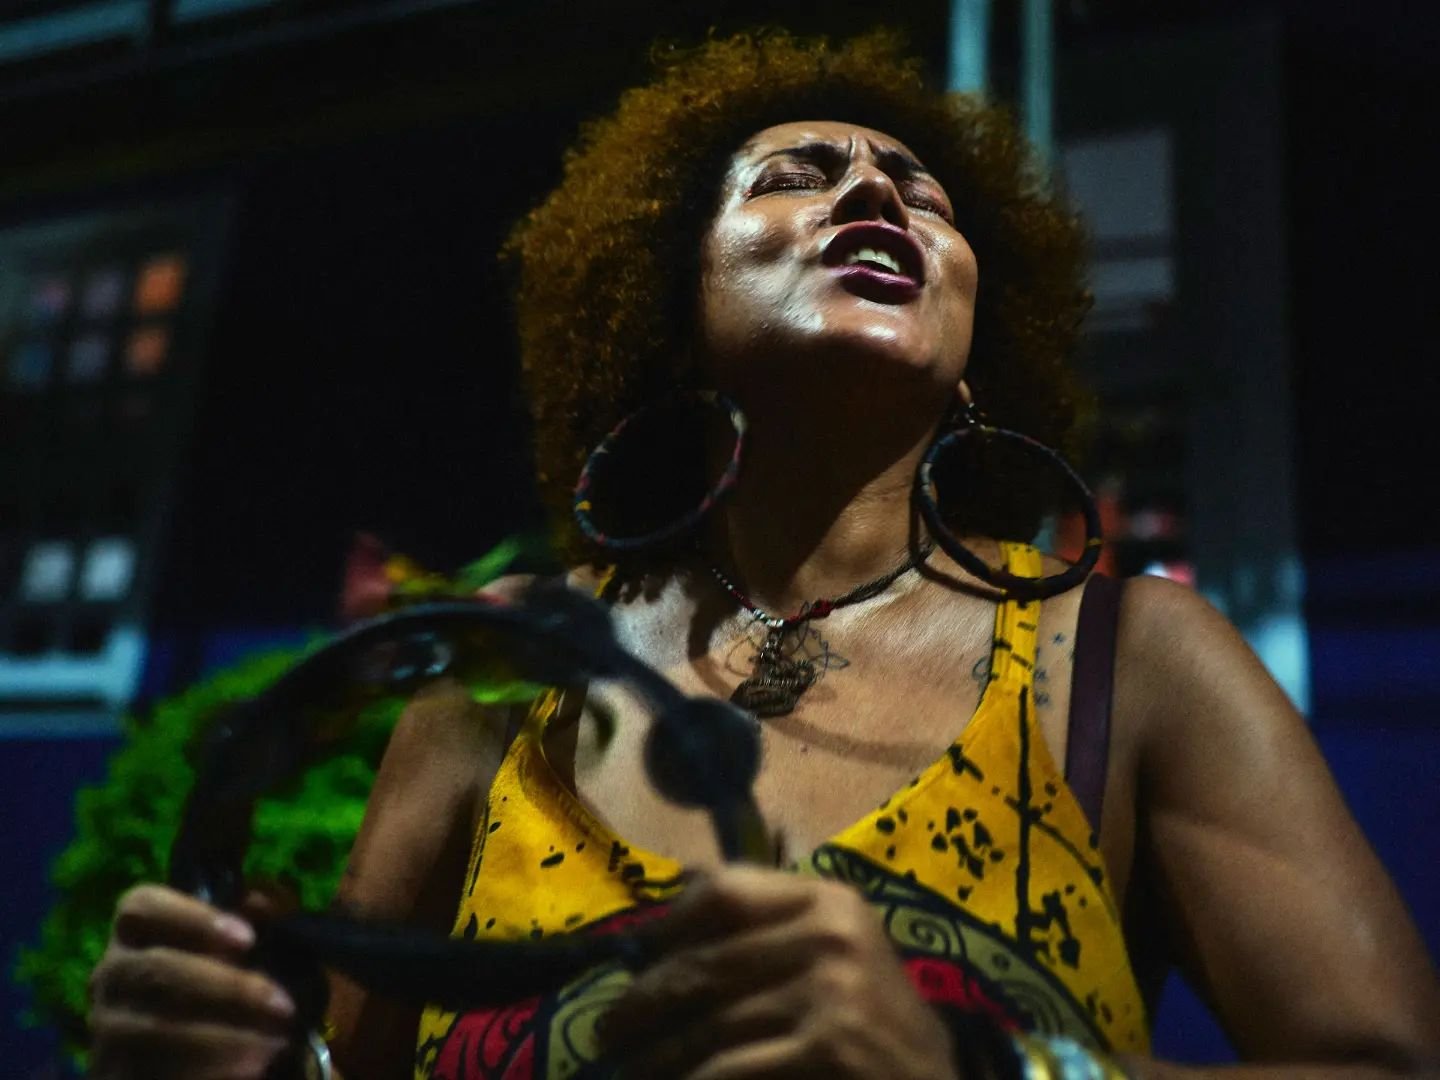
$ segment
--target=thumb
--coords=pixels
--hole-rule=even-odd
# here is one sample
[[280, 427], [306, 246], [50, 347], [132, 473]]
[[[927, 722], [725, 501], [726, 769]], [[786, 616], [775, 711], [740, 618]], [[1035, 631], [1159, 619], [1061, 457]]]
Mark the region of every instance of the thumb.
[[300, 898], [297, 891], [291, 884], [275, 879], [263, 879], [249, 883], [249, 888], [241, 904], [241, 912], [252, 921], [272, 920], [298, 911], [301, 907]]

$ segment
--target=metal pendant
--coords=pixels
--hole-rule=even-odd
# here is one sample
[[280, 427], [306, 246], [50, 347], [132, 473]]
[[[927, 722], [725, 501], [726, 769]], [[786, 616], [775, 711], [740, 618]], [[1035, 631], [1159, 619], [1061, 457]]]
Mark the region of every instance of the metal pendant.
[[818, 673], [815, 665], [810, 659], [795, 659], [784, 656], [786, 627], [771, 628], [754, 662], [755, 674], [741, 682], [732, 695], [731, 702], [761, 719], [787, 715], [794, 710], [800, 697], [816, 680]]

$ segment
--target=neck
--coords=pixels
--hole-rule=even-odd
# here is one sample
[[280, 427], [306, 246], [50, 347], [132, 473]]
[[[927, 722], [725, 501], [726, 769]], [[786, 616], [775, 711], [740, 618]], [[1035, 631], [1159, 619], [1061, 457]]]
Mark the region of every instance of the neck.
[[884, 425], [873, 416], [842, 423], [831, 417], [812, 417], [813, 423], [797, 422], [796, 417], [753, 413], [740, 484], [710, 530], [708, 555], [745, 590], [754, 603], [773, 615], [791, 615], [807, 602], [836, 597], [891, 570], [912, 556], [922, 541], [911, 507], [914, 473], [933, 433], [913, 423]]

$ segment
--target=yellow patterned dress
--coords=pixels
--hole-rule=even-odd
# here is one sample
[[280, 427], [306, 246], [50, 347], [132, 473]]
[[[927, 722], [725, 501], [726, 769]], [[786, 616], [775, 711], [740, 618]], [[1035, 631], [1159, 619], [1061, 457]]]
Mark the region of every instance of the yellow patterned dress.
[[[1065, 1035], [1095, 1050], [1142, 1053], [1148, 1049], [1148, 1024], [1095, 834], [1044, 743], [1031, 707], [1039, 602], [1006, 601], [997, 607], [990, 680], [974, 714], [947, 751], [910, 784], [798, 862], [795, 871], [850, 882], [876, 907], [922, 999], [938, 1004], [987, 1013], [1006, 1029]], [[554, 693], [541, 699], [501, 762], [473, 848], [453, 933], [469, 939], [534, 939], [558, 933], [609, 933], [662, 914], [679, 885], [680, 863], [629, 845], [589, 812], [546, 761], [541, 740], [558, 700]], [[618, 965], [596, 968], [557, 993], [463, 1014], [430, 1009], [422, 1017], [415, 1066], [416, 1080], [455, 1080], [602, 1077], [614, 1072], [598, 1053], [594, 1024], [630, 979]], [[1005, 559], [1013, 574], [1039, 574], [1040, 556], [1029, 546], [1006, 544]]]

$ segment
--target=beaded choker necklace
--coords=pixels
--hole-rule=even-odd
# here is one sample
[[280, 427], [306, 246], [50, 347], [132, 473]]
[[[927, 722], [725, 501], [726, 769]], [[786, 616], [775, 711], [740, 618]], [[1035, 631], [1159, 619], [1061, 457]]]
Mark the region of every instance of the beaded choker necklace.
[[767, 630], [766, 635], [753, 662], [754, 674], [742, 681], [732, 695], [731, 702], [761, 718], [783, 716], [793, 711], [801, 695], [816, 682], [821, 672], [814, 660], [799, 653], [802, 641], [789, 639], [792, 631], [814, 620], [824, 618], [837, 609], [875, 597], [887, 589], [902, 576], [922, 565], [933, 551], [933, 542], [928, 539], [905, 562], [884, 574], [852, 589], [839, 597], [806, 602], [794, 615], [780, 617], [770, 614], [757, 605], [717, 567], [711, 564], [709, 571], [730, 597]]

